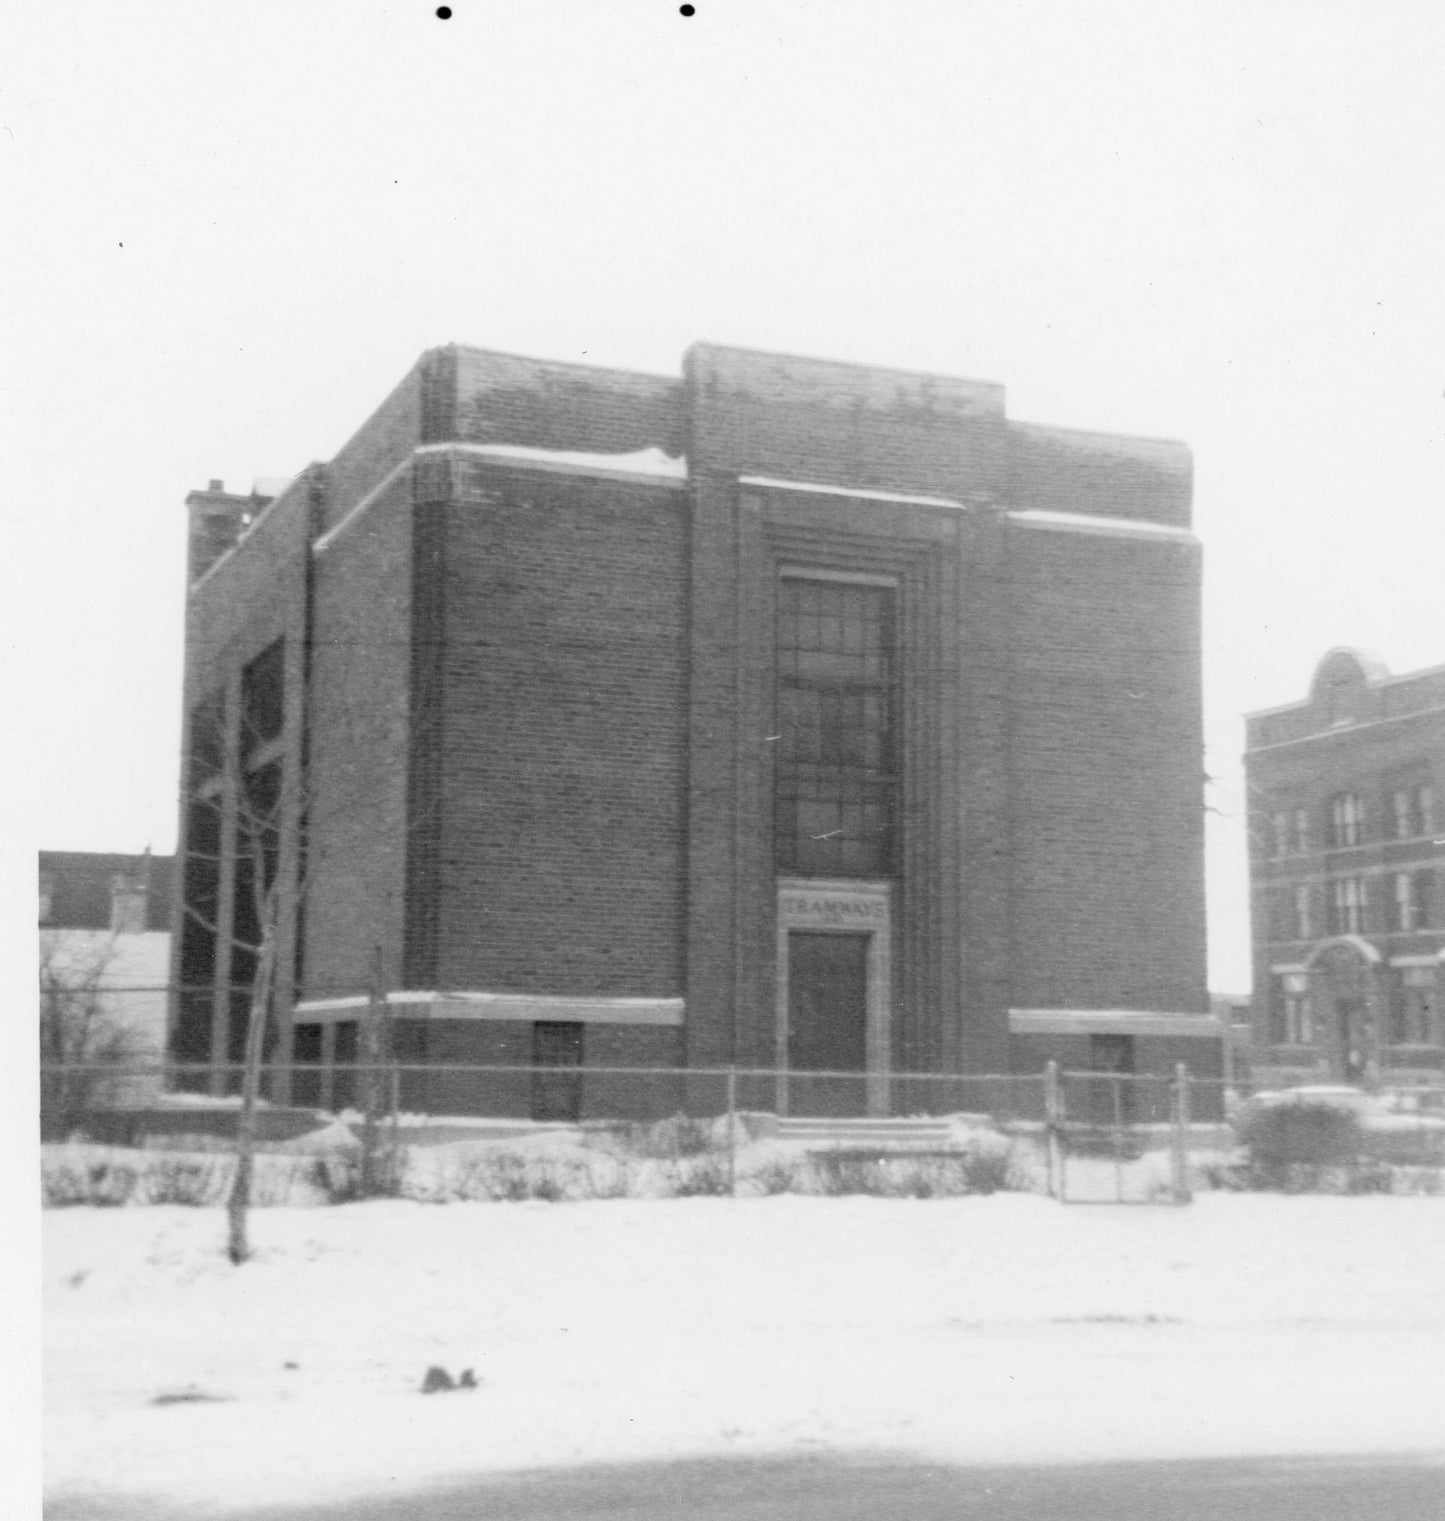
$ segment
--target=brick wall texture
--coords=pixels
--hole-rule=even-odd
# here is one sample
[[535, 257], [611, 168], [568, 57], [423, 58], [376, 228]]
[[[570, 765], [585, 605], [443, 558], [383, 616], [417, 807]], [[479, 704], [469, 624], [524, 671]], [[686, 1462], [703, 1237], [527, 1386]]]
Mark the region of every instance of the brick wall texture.
[[[309, 821], [299, 997], [365, 990], [378, 946], [386, 985], [571, 996], [684, 998], [682, 1027], [587, 1026], [587, 1060], [767, 1063], [775, 1051], [775, 879], [772, 850], [773, 616], [780, 566], [889, 577], [898, 588], [903, 828], [893, 914], [892, 1061], [901, 1067], [994, 1072], [1040, 1055], [1007, 1035], [1010, 1006], [1205, 1012], [1197, 545], [1180, 533], [1189, 521], [1190, 458], [1181, 445], [1078, 434], [1008, 421], [1000, 386], [695, 345], [676, 380], [450, 348], [429, 352], [331, 464], [313, 471], [310, 513], [296, 488], [191, 595], [186, 701], [223, 681], [280, 630], [295, 656], [285, 744]], [[528, 1060], [530, 1028], [505, 1022], [421, 1021], [408, 1039], [431, 1059]], [[625, 454], [650, 447], [689, 458], [686, 480], [629, 476], [505, 458], [493, 446]], [[1143, 526], [1139, 535], [1066, 532], [1012, 515], [1043, 510]], [[747, 475], [832, 486], [828, 494], [739, 482]], [[883, 502], [848, 490], [948, 499]]]

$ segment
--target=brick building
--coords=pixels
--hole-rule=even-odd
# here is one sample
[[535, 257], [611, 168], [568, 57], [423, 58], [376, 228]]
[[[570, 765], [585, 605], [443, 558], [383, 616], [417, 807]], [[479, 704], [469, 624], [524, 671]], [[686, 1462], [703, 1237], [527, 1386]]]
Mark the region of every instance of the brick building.
[[[171, 957], [173, 859], [166, 856], [42, 850], [38, 854], [38, 913], [42, 1008], [48, 995], [65, 1028], [55, 1032], [67, 1060], [85, 1063], [122, 1029], [127, 1033], [125, 1056], [133, 1065], [159, 1067], [164, 1053], [168, 1014], [167, 984]], [[161, 1089], [157, 1072], [136, 1072], [124, 1080], [102, 1085], [106, 1101], [116, 1105], [147, 1101]], [[48, 1044], [41, 1051], [42, 1062], [56, 1061], [57, 1050]]]
[[1204, 976], [1198, 544], [1190, 532], [1191, 463], [1183, 445], [1009, 421], [999, 385], [697, 344], [675, 378], [573, 366], [453, 347], [429, 351], [330, 464], [312, 466], [270, 502], [213, 489], [192, 494], [185, 694], [188, 756], [182, 820], [186, 892], [206, 909], [180, 926], [172, 1052], [179, 1061], [236, 1059], [252, 957], [229, 934], [250, 913], [233, 805], [251, 789], [277, 806], [267, 865], [282, 886], [280, 1050], [313, 1085], [354, 1053], [368, 986], [385, 989], [397, 1055], [438, 1069], [424, 1096], [432, 1110], [651, 1107], [602, 1075], [560, 1088], [444, 1070], [461, 1063], [768, 1068], [857, 1074], [852, 1080], [769, 1082], [759, 1102], [883, 1112], [906, 1103], [890, 1072], [1037, 1072], [1051, 1056], [1077, 1067], [1219, 1070]]
[[1440, 1080], [1445, 1035], [1441, 996], [1445, 933], [1445, 666], [1393, 677], [1376, 658], [1341, 647], [1320, 660], [1306, 700], [1248, 715], [1245, 764], [1251, 815], [1252, 922], [1254, 954], [1254, 1072], [1263, 1082]]

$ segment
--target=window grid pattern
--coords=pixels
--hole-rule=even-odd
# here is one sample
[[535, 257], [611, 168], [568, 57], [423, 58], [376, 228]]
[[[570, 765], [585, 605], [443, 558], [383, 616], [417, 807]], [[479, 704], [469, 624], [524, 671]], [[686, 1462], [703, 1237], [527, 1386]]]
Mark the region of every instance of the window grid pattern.
[[1358, 793], [1347, 792], [1336, 795], [1331, 801], [1331, 844], [1338, 848], [1354, 847], [1362, 843], [1364, 835], [1364, 821], [1362, 800]]
[[1391, 986], [1391, 1042], [1397, 1045], [1425, 1045], [1435, 1043], [1441, 1037], [1436, 1017], [1436, 974], [1431, 967], [1407, 967], [1398, 969]]
[[1295, 931], [1297, 940], [1306, 941], [1312, 939], [1314, 934], [1312, 903], [1313, 894], [1308, 886], [1298, 886], [1295, 891]]
[[895, 588], [788, 576], [779, 582], [777, 632], [777, 718], [775, 810], [775, 864], [780, 873], [806, 876], [887, 877], [895, 871], [897, 805]]
[[1390, 796], [1394, 838], [1402, 840], [1427, 836], [1433, 832], [1434, 821], [1433, 792], [1429, 783], [1395, 789]]
[[1359, 934], [1365, 931], [1365, 883], [1360, 877], [1338, 878], [1332, 884], [1332, 932], [1336, 934]]
[[1315, 1039], [1313, 1013], [1307, 973], [1288, 973], [1277, 977], [1274, 986], [1272, 1039], [1275, 1045], [1305, 1046], [1313, 1044]]

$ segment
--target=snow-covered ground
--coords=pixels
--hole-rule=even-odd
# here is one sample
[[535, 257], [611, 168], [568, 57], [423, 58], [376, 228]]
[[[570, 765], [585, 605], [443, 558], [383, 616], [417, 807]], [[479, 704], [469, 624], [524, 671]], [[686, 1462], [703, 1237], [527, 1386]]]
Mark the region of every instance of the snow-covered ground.
[[[912, 1450], [939, 1459], [984, 1462], [1295, 1452], [1396, 1452], [1445, 1449], [1445, 1198], [1201, 1196], [1191, 1208], [1065, 1207], [1034, 1195], [1003, 1194], [941, 1201], [799, 1197], [432, 1205], [398, 1201], [255, 1212], [256, 1257], [238, 1270], [223, 1259], [221, 1212], [175, 1207], [53, 1210], [45, 1215], [46, 1465], [50, 1494], [154, 1496], [202, 1517], [210, 1505], [397, 1492], [470, 1472], [596, 1460], [835, 1447]], [[429, 1365], [476, 1369], [478, 1390], [422, 1396], [422, 1376]]]

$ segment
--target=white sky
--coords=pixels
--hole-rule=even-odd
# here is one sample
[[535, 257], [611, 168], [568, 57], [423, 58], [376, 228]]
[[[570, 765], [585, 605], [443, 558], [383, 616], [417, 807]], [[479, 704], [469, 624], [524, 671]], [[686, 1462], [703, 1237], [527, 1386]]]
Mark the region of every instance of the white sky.
[[700, 0], [691, 20], [663, 0], [453, 0], [453, 19], [397, 0], [76, 0], [66, 7], [12, 0], [0, 56], [0, 160], [6, 173], [4, 463], [12, 536], [5, 602], [17, 621], [6, 652], [35, 702], [19, 715], [29, 759], [21, 843], [54, 849], [174, 848], [185, 492], [219, 476], [235, 490], [330, 456], [426, 347], [447, 341], [671, 373], [695, 338], [1002, 381], [1014, 418], [1183, 438], [1196, 451], [1196, 524], [1207, 548], [1207, 722], [1210, 745], [1212, 984], [1247, 988], [1240, 712], [1300, 697], [1323, 650], [1344, 643], [1375, 647], [1395, 671], [1445, 661], [1440, 591], [1445, 463], [1445, 12], [1430, 0], [959, 4], [957, 0]]

